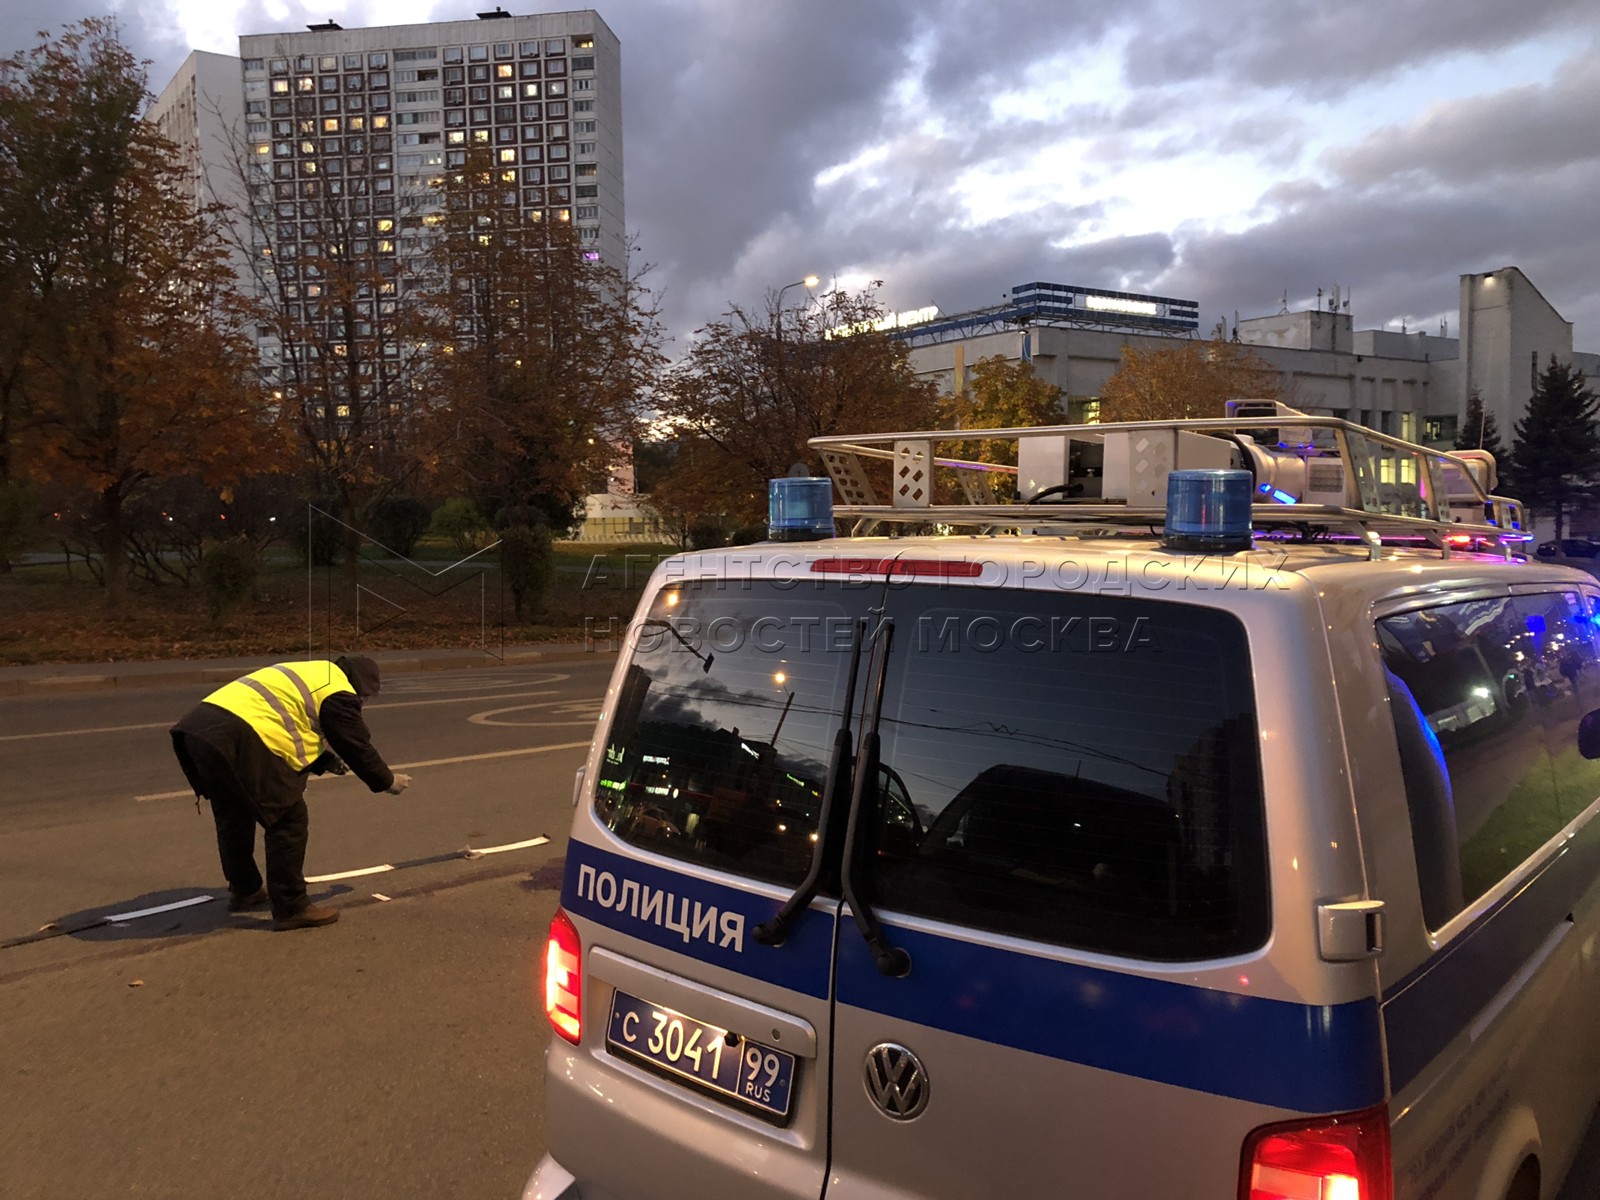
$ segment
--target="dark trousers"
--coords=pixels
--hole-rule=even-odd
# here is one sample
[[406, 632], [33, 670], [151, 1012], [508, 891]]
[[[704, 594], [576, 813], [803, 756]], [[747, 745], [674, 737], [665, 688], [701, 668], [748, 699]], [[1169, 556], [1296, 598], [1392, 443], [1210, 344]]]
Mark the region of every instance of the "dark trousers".
[[309, 811], [303, 797], [290, 807], [268, 815], [245, 793], [228, 761], [206, 742], [186, 736], [183, 746], [189, 757], [196, 789], [209, 800], [216, 828], [219, 857], [231, 893], [246, 897], [262, 888], [262, 875], [256, 864], [254, 850], [256, 826], [263, 827], [267, 890], [274, 916], [285, 917], [302, 911], [309, 904], [303, 870], [309, 834]]

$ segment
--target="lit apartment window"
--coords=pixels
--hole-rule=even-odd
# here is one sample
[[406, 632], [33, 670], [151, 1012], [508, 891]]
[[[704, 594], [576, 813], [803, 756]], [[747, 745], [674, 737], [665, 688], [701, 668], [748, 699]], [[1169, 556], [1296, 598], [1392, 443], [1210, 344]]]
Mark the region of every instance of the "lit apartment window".
[[540, 95], [540, 85], [537, 83], [525, 83], [522, 87], [522, 94], [525, 99], [538, 99]]
[[592, 49], [594, 46], [594, 39], [592, 34], [573, 35], [572, 43], [574, 50], [585, 49]]
[[513, 64], [506, 63], [496, 65], [495, 70], [495, 78], [500, 79], [512, 79], [515, 75], [515, 69]]

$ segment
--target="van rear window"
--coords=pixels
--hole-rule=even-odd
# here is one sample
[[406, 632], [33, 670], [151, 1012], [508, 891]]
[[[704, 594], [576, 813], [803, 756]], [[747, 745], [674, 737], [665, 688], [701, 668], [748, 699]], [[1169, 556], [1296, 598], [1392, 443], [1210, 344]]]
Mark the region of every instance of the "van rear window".
[[886, 690], [883, 757], [893, 772], [883, 789], [870, 892], [878, 905], [994, 932], [1132, 957], [1188, 961], [1242, 952], [1262, 944], [1269, 926], [1257, 733], [1246, 636], [1236, 618], [1215, 609], [1121, 598], [951, 589], [918, 609], [902, 656], [900, 631]]
[[[1060, 945], [1143, 958], [1183, 962], [1238, 953], [1261, 945], [1269, 927], [1257, 731], [1246, 637], [1235, 617], [1195, 605], [915, 583], [861, 585], [829, 582], [693, 581], [662, 592], [640, 632], [615, 708], [595, 801], [598, 816], [619, 836], [642, 849], [771, 882], [797, 884], [810, 866], [831, 743], [844, 714], [851, 636], [858, 620], [881, 613], [894, 624], [893, 648], [884, 679], [882, 766], [867, 793], [867, 891], [881, 908]], [[868, 682], [864, 667], [853, 707], [857, 727]]]

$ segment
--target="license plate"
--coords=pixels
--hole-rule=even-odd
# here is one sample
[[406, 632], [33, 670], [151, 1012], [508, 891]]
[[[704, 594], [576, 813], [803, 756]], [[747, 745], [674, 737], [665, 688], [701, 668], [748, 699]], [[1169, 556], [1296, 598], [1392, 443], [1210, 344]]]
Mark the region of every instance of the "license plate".
[[614, 995], [606, 1037], [607, 1046], [615, 1052], [641, 1060], [725, 1098], [777, 1118], [788, 1118], [796, 1061], [793, 1055], [709, 1025], [618, 991]]

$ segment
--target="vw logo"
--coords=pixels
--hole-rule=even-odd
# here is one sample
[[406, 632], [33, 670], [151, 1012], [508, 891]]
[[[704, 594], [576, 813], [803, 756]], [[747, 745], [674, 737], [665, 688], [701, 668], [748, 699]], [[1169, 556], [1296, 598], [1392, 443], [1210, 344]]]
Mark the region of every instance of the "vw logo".
[[912, 1051], [902, 1045], [885, 1042], [874, 1046], [867, 1054], [864, 1065], [864, 1083], [867, 1094], [883, 1113], [895, 1120], [910, 1120], [921, 1114], [928, 1103], [930, 1088], [928, 1075], [922, 1063]]

